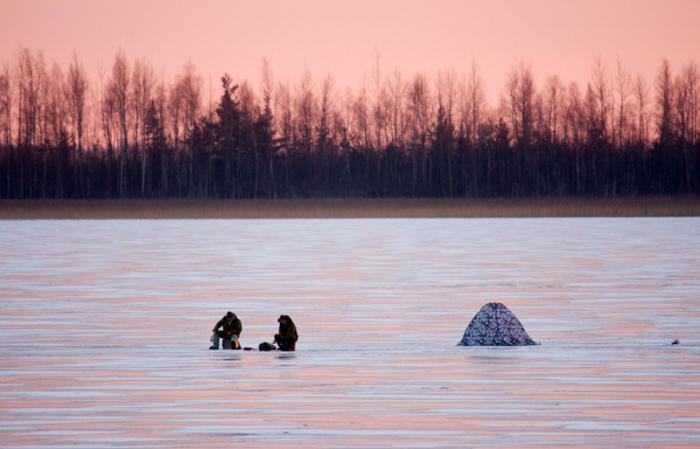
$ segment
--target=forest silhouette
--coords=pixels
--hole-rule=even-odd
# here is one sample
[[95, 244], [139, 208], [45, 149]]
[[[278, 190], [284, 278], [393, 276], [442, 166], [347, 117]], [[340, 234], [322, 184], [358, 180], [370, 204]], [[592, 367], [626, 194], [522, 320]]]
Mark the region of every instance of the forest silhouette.
[[41, 53], [23, 48], [0, 72], [0, 199], [63, 198], [251, 198], [344, 197], [488, 197], [672, 195], [700, 193], [700, 80], [695, 62], [689, 62], [674, 73], [666, 60], [662, 61], [653, 82], [631, 75], [619, 60], [612, 70], [596, 60], [587, 85], [565, 84], [553, 75], [537, 86], [530, 67], [522, 64], [513, 69], [496, 105], [489, 105], [476, 64], [467, 75], [445, 69], [432, 80], [420, 73], [407, 78], [398, 70], [383, 74], [378, 61], [370, 81], [353, 91], [337, 89], [329, 75], [316, 83], [308, 70], [295, 82], [275, 82], [269, 65], [263, 61], [261, 88], [225, 74], [206, 96], [202, 78], [190, 63], [169, 84], [157, 77], [147, 60], [130, 61], [118, 51], [109, 72], [92, 82], [76, 55], [66, 69], [55, 63], [49, 66]]

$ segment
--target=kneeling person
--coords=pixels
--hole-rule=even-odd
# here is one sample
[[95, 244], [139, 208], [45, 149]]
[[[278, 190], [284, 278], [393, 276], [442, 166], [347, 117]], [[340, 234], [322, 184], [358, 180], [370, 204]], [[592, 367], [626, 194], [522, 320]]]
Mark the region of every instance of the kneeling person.
[[291, 318], [287, 315], [281, 315], [277, 321], [279, 322], [279, 332], [274, 336], [274, 340], [280, 351], [295, 351], [295, 346], [298, 339], [297, 329]]
[[[211, 338], [212, 343], [211, 350], [219, 349], [219, 340], [220, 338], [231, 342], [231, 349], [240, 349], [239, 337], [242, 331], [242, 324], [235, 314], [229, 311], [222, 319], [217, 322], [213, 329], [213, 334]], [[224, 348], [226, 348], [226, 343], [224, 343]]]

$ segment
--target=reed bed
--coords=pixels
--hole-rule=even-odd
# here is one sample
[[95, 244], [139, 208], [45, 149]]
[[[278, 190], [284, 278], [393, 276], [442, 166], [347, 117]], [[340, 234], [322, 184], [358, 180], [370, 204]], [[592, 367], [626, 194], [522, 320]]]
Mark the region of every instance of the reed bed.
[[664, 197], [654, 197], [572, 198], [568, 197], [491, 199], [288, 199], [266, 200], [161, 199], [151, 200], [0, 200], [0, 219], [197, 219], [256, 218], [428, 218], [549, 217], [585, 217], [610, 216], [614, 217], [653, 216], [700, 216], [700, 196], [684, 196]]

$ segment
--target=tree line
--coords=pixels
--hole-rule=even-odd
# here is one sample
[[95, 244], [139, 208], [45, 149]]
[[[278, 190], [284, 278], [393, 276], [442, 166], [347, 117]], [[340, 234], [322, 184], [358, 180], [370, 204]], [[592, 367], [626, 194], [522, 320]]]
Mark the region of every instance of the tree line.
[[339, 90], [330, 75], [315, 83], [308, 70], [295, 82], [275, 82], [267, 61], [263, 61], [261, 82], [257, 90], [246, 79], [236, 83], [230, 75], [222, 76], [215, 99], [205, 100], [202, 78], [190, 63], [169, 83], [158, 77], [146, 59], [128, 60], [122, 51], [117, 53], [110, 71], [92, 82], [76, 55], [66, 68], [48, 63], [40, 52], [23, 49], [0, 72], [0, 198], [130, 198], [427, 197], [493, 197], [563, 195], [590, 196], [700, 193], [700, 81], [694, 60], [673, 73], [667, 60], [663, 60], [652, 83], [629, 73], [619, 60], [612, 70], [597, 60], [585, 87], [550, 76], [537, 86], [530, 67], [522, 64], [512, 70], [496, 106], [487, 104], [483, 81], [474, 63], [469, 73], [459, 75], [452, 70], [440, 71], [432, 82], [422, 73], [406, 78], [398, 69], [384, 75], [378, 61], [371, 80], [355, 90]]

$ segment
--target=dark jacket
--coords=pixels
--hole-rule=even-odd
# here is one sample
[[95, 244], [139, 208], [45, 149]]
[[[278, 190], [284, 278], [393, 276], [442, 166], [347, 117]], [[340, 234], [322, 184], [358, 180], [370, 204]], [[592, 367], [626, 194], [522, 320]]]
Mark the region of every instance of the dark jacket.
[[222, 319], [217, 322], [213, 329], [213, 332], [217, 332], [218, 328], [222, 328], [221, 333], [226, 336], [230, 336], [235, 335], [239, 338], [242, 331], [242, 324], [240, 320], [236, 317], [229, 323], [225, 315]]
[[296, 327], [291, 319], [292, 318], [287, 317], [287, 321], [280, 322], [279, 327], [279, 333], [275, 335], [275, 342], [277, 343], [279, 350], [284, 351], [295, 351], [295, 345], [298, 339], [298, 335]]

